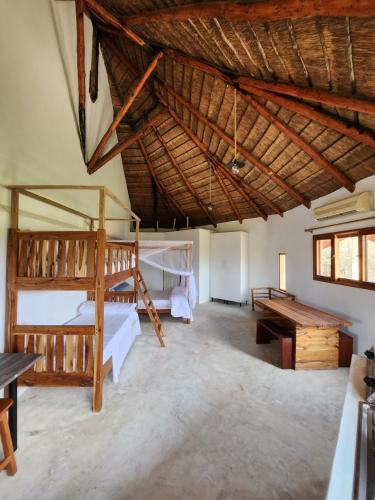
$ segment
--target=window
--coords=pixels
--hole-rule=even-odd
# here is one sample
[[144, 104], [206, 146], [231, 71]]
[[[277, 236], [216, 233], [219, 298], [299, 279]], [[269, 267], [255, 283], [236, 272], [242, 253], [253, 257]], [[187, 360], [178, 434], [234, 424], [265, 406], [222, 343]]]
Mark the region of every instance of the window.
[[279, 289], [284, 290], [286, 290], [286, 254], [284, 253], [279, 253]]
[[314, 280], [326, 281], [356, 287], [375, 289], [375, 228], [369, 228], [355, 231], [340, 232], [314, 236], [313, 242], [314, 246]]

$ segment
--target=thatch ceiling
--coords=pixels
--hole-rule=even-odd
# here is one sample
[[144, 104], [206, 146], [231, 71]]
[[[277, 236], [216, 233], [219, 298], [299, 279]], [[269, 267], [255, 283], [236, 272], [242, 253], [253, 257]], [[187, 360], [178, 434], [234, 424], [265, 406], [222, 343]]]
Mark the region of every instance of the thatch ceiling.
[[[210, 12], [180, 11], [138, 17], [134, 14], [153, 12], [189, 3], [179, 0], [150, 1], [140, 0], [86, 0], [86, 10], [98, 29], [100, 45], [107, 69], [115, 116], [158, 51], [164, 54], [117, 129], [120, 144], [140, 130], [143, 134], [121, 152], [132, 208], [142, 219], [142, 227], [163, 226], [171, 226], [174, 217], [183, 225], [183, 215], [188, 215], [192, 225], [248, 218], [280, 213], [325, 195], [343, 186], [352, 191], [357, 181], [375, 173], [375, 17], [367, 17], [373, 10], [365, 0], [356, 1], [358, 17], [347, 17], [352, 3], [348, 0], [301, 3], [321, 6], [322, 16], [303, 16], [304, 12], [285, 18], [276, 8], [270, 12], [271, 19], [239, 20], [232, 14], [212, 16]], [[242, 147], [238, 158], [247, 162], [237, 178], [224, 166], [233, 158], [234, 114], [234, 85], [237, 89], [238, 144]], [[136, 43], [91, 7], [98, 4], [146, 43], [142, 46]], [[210, 173], [208, 158], [212, 165], [212, 212], [208, 212]], [[329, 14], [329, 3], [336, 10], [339, 17], [326, 17], [325, 8]], [[299, 89], [327, 91], [299, 95]], [[287, 0], [284, 4], [295, 5], [299, 0]], [[262, 82], [275, 82], [275, 86], [264, 86]], [[149, 126], [149, 120], [155, 116], [154, 125]], [[338, 101], [329, 100], [337, 95]]]

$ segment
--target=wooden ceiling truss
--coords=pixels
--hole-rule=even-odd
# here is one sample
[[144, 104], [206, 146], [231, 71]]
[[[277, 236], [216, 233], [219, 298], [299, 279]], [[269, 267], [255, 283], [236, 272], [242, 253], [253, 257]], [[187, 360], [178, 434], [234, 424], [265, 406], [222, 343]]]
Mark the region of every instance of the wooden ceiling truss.
[[[342, 187], [353, 193], [357, 180], [375, 172], [371, 159], [375, 154], [375, 89], [367, 94], [357, 90], [366, 86], [359, 69], [359, 42], [364, 47], [372, 32], [375, 4], [372, 0], [259, 0], [254, 3], [225, 1], [185, 4], [178, 0], [176, 6], [151, 10], [143, 0], [131, 11], [111, 0], [76, 0], [78, 93], [78, 126], [82, 153], [86, 162], [86, 95], [84, 13], [91, 18], [93, 25], [89, 95], [93, 103], [98, 97], [98, 64], [100, 48], [105, 60], [115, 110], [114, 118], [87, 162], [88, 173], [93, 173], [121, 153], [127, 178], [130, 197], [147, 224], [158, 226], [159, 215], [174, 223], [189, 220], [199, 225], [260, 216], [265, 220], [272, 214], [283, 216], [284, 211], [301, 204], [310, 207], [311, 200]], [[338, 91], [341, 84], [326, 33], [333, 20], [338, 20], [334, 27], [343, 39], [342, 61], [350, 90]], [[240, 97], [238, 126], [243, 132], [236, 149], [246, 165], [239, 175], [234, 175], [227, 164], [234, 147], [233, 108], [232, 101], [234, 88]], [[316, 30], [314, 42], [321, 50], [319, 63], [308, 58], [301, 34], [314, 24]], [[137, 200], [142, 190], [144, 175], [148, 175], [149, 207], [142, 215], [142, 204]], [[215, 185], [213, 211], [209, 211], [206, 198], [209, 176], [212, 172]], [[326, 71], [326, 88], [321, 80], [317, 85], [317, 65]], [[119, 142], [108, 150], [108, 142], [115, 133]], [[171, 188], [168, 175], [184, 189]], [[359, 40], [358, 29], [363, 27], [364, 39]], [[248, 128], [246, 137], [243, 131], [245, 123]]]

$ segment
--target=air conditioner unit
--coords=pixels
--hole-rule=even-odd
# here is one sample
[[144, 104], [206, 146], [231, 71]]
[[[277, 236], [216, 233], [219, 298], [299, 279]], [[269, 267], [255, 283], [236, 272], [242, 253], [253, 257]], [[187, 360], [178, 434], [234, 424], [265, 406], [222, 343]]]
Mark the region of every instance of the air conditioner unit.
[[320, 220], [340, 216], [369, 211], [373, 209], [373, 193], [369, 191], [330, 203], [314, 209], [314, 216], [316, 220]]

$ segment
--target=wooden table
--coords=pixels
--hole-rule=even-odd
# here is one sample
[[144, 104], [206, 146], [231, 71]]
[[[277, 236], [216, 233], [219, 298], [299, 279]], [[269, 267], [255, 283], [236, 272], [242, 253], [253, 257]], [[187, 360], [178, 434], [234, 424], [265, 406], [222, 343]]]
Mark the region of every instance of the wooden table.
[[338, 367], [339, 327], [351, 327], [351, 322], [345, 319], [299, 302], [286, 299], [261, 299], [255, 301], [255, 304], [263, 309], [263, 318], [270, 319], [277, 324], [289, 330], [293, 336], [294, 366], [295, 370], [314, 369], [329, 369]]
[[6, 386], [9, 388], [9, 398], [13, 399], [13, 404], [9, 410], [9, 423], [13, 444], [14, 450], [17, 450], [17, 380], [18, 376], [22, 374], [36, 362], [43, 355], [39, 354], [40, 355], [21, 353], [0, 353], [0, 389]]

